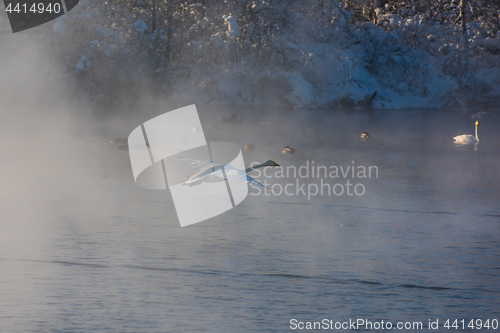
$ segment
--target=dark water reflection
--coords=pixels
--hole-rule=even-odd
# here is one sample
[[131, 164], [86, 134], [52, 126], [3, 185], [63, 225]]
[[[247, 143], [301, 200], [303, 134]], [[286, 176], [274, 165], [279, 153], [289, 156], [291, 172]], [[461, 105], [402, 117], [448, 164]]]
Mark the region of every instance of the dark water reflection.
[[[474, 121], [466, 114], [427, 111], [339, 112], [316, 110], [275, 110], [259, 108], [199, 107], [207, 141], [229, 141], [241, 145], [253, 143], [258, 149], [244, 155], [246, 163], [273, 159], [283, 166], [299, 167], [314, 160], [316, 165], [357, 166], [378, 166], [378, 178], [349, 180], [366, 186], [364, 196], [306, 195], [251, 195], [236, 208], [220, 216], [186, 228], [180, 228], [169, 193], [141, 190], [133, 184], [127, 152], [117, 151], [108, 139], [126, 135], [138, 124], [162, 112], [155, 110], [95, 119], [80, 111], [79, 116], [55, 117], [47, 121], [11, 116], [2, 125], [2, 167], [0, 255], [0, 320], [3, 332], [57, 331], [184, 332], [288, 332], [290, 319], [315, 322], [327, 318], [336, 321], [363, 318], [375, 321], [422, 321], [425, 327], [430, 319], [500, 319], [500, 236], [500, 147], [498, 143], [499, 118], [481, 120], [478, 146], [454, 146], [452, 136], [474, 133]], [[246, 118], [243, 124], [222, 124], [222, 118], [234, 112]], [[285, 186], [295, 178], [268, 178], [270, 184]], [[296, 155], [283, 156], [281, 151], [285, 145], [297, 149]], [[365, 130], [372, 136], [364, 142], [359, 136]], [[318, 177], [299, 181], [320, 183]], [[327, 179], [333, 183], [347, 181], [343, 179]]]

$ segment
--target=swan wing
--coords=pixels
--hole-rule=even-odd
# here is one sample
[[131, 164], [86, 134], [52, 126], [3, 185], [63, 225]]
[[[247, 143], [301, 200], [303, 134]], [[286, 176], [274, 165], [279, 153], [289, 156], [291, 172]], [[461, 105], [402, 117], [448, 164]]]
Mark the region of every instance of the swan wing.
[[193, 186], [199, 184], [203, 182], [217, 182], [224, 179], [223, 172], [222, 174], [223, 165], [213, 163], [215, 165], [209, 165], [190, 177], [183, 185]]
[[226, 165], [226, 174], [228, 179], [235, 180], [239, 182], [247, 182], [247, 175], [241, 171], [233, 168], [229, 165]]
[[179, 159], [183, 162], [187, 164], [188, 166], [192, 167], [201, 171], [204, 171], [215, 166], [220, 165], [218, 164], [213, 162], [202, 160], [198, 160], [185, 158], [177, 155], [174, 156]]
[[214, 183], [219, 182], [224, 180], [221, 170], [220, 169], [216, 171], [211, 173], [205, 173], [201, 175], [200, 176], [201, 172], [189, 177], [183, 185], [186, 185], [190, 187], [193, 186], [198, 185], [202, 183]]
[[[224, 176], [222, 172], [223, 165], [207, 161], [190, 159], [175, 155], [178, 158], [191, 167], [199, 169], [200, 171], [189, 178], [184, 184], [190, 186], [196, 185], [208, 180], [211, 182], [217, 181], [217, 178], [224, 179]], [[244, 172], [235, 168], [230, 165], [225, 165], [226, 176], [230, 179], [255, 185], [262, 187], [272, 191], [272, 190], [255, 179], [249, 176]]]
[[250, 184], [256, 185], [267, 189], [271, 191], [275, 191], [274, 190], [260, 183], [260, 182], [253, 178], [247, 175], [246, 178], [247, 176], [247, 182]]
[[251, 184], [265, 188], [272, 191], [269, 187], [265, 186], [255, 179], [247, 175], [247, 174], [240, 170], [235, 169], [229, 166], [230, 168], [226, 169], [226, 174], [228, 178], [234, 180]]
[[454, 137], [455, 142], [458, 143], [473, 143], [477, 142], [477, 140], [474, 136], [470, 135], [464, 135], [466, 134]]
[[193, 175], [187, 177], [186, 181], [182, 184], [189, 186], [194, 186], [202, 183], [203, 182], [216, 182], [220, 179], [223, 179], [222, 173], [220, 169], [224, 166], [210, 161], [200, 160], [185, 158], [176, 154], [175, 157], [179, 159], [186, 164], [191, 167], [199, 170]]

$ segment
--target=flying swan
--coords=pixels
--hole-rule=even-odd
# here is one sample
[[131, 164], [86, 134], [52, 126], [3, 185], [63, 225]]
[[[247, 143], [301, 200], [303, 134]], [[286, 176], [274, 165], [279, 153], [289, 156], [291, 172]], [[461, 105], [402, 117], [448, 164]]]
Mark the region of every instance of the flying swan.
[[272, 190], [246, 174], [252, 170], [268, 166], [280, 166], [275, 161], [270, 160], [252, 167], [247, 168], [243, 171], [235, 168], [228, 164], [226, 165], [207, 161], [190, 159], [175, 155], [179, 159], [191, 167], [198, 169], [199, 171], [193, 175], [189, 176], [183, 184], [190, 187], [200, 184], [203, 182], [216, 182], [221, 181], [224, 177], [222, 170], [224, 170], [227, 178], [242, 182], [250, 183], [259, 186]]
[[475, 137], [471, 135], [468, 135], [466, 134], [454, 137], [455, 143], [464, 144], [478, 143], [479, 141], [478, 135], [477, 133], [479, 124], [480, 125], [479, 121], [476, 121], [475, 124], [476, 125], [475, 130]]

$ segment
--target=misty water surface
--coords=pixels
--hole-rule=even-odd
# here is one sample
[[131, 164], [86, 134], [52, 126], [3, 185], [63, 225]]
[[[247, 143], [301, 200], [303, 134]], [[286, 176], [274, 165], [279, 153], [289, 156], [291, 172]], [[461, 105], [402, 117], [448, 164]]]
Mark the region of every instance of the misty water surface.
[[[246, 164], [272, 159], [281, 165], [299, 167], [314, 161], [315, 165], [378, 166], [378, 177], [348, 180], [365, 185], [365, 194], [352, 196], [256, 195], [255, 188], [241, 205], [224, 214], [192, 226], [180, 229], [170, 193], [142, 190], [134, 184], [127, 152], [117, 150], [109, 139], [128, 135], [137, 125], [169, 109], [145, 106], [109, 109], [75, 106], [3, 109], [0, 127], [1, 176], [0, 205], [0, 319], [2, 332], [82, 332], [96, 331], [137, 332], [289, 332], [291, 318], [301, 321], [368, 319], [375, 321], [427, 321], [431, 319], [500, 319], [500, 246], [500, 147], [498, 143], [498, 117], [481, 119], [478, 146], [454, 146], [452, 136], [474, 133], [474, 120], [466, 113], [433, 111], [379, 111], [375, 112], [198, 106], [207, 141], [229, 141], [242, 146], [252, 142], [257, 150], [243, 153]], [[246, 119], [242, 124], [223, 124], [222, 118], [234, 112]], [[296, 178], [263, 178], [259, 180], [285, 186]], [[284, 156], [281, 151], [285, 145], [297, 149], [294, 155]], [[365, 130], [372, 137], [364, 142], [359, 136]], [[320, 179], [299, 179], [303, 182], [319, 183]], [[326, 179], [333, 184], [347, 179]]]

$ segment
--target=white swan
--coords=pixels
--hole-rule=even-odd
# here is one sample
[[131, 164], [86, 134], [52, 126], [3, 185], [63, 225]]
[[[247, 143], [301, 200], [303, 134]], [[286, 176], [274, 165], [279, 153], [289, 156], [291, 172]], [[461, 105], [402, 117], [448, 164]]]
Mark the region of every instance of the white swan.
[[239, 170], [230, 165], [220, 164], [213, 162], [184, 158], [175, 154], [175, 156], [188, 165], [199, 170], [198, 172], [188, 178], [183, 184], [190, 187], [200, 184], [203, 182], [217, 182], [222, 180], [225, 178], [222, 171], [225, 170], [225, 173], [228, 178], [242, 182], [250, 183], [259, 186], [272, 190], [246, 174], [252, 170], [268, 166], [280, 166], [276, 162], [269, 160], [261, 164], [245, 169], [245, 171]]
[[475, 126], [476, 124], [475, 133], [475, 137], [471, 135], [466, 135], [466, 134], [454, 137], [455, 143], [464, 144], [478, 143], [479, 142], [478, 133], [477, 135], [478, 130], [478, 126], [480, 125], [479, 121], [476, 121]]

